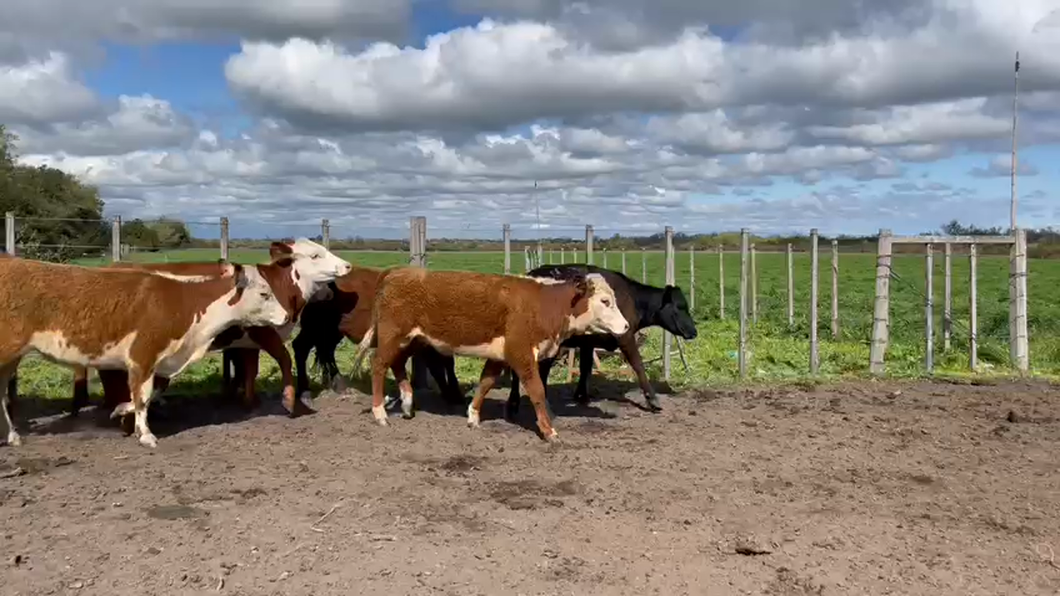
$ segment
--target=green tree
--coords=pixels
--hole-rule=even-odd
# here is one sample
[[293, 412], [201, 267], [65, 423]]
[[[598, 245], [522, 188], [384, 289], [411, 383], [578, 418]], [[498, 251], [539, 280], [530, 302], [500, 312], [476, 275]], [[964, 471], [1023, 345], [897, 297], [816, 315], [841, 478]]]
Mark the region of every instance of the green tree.
[[25, 256], [38, 259], [62, 261], [98, 251], [107, 244], [109, 229], [102, 221], [103, 203], [95, 187], [83, 184], [70, 174], [48, 166], [31, 166], [17, 163], [16, 137], [0, 124], [0, 212], [13, 212], [16, 217], [16, 240]]

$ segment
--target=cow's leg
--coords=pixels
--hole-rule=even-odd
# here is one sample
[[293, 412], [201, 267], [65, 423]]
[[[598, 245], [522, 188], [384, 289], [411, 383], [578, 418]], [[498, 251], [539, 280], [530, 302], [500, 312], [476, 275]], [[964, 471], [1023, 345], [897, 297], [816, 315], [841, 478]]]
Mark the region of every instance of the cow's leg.
[[646, 373], [643, 361], [633, 333], [629, 333], [619, 338], [619, 348], [627, 361], [637, 376], [640, 387], [645, 398], [649, 410], [653, 412], [657, 412], [661, 411], [661, 406], [654, 389], [650, 382]]
[[407, 354], [399, 354], [391, 366], [391, 371], [399, 388], [403, 418], [410, 419], [414, 417], [413, 407], [414, 403], [413, 399], [414, 395], [413, 387], [407, 375], [407, 362], [409, 358]]
[[[280, 369], [283, 386], [282, 395], [283, 393], [282, 403], [292, 417], [300, 414], [296, 396], [292, 367], [291, 356], [278, 332], [272, 327], [252, 327], [247, 329], [249, 337], [276, 361]], [[255, 358], [259, 351], [254, 350]], [[309, 409], [307, 405], [303, 404], [304, 409]], [[255, 370], [255, 378], [258, 371]]]
[[103, 392], [103, 408], [112, 409], [122, 403], [131, 401], [131, 395], [129, 389], [128, 372], [121, 369], [105, 369], [103, 370], [97, 370]]
[[17, 359], [0, 367], [0, 409], [3, 409], [4, 418], [8, 428], [7, 437], [7, 445], [15, 447], [22, 445], [21, 437], [17, 431], [14, 422], [14, 401], [16, 394], [12, 389], [12, 382], [17, 372], [17, 368], [20, 360]]
[[509, 368], [510, 382], [510, 389], [509, 396], [505, 405], [505, 416], [509, 421], [513, 421], [517, 418], [519, 406], [520, 396], [519, 386], [520, 380], [515, 371]]
[[552, 441], [558, 438], [558, 434], [552, 426], [548, 412], [544, 386], [541, 380], [539, 369], [539, 362], [535, 361], [532, 354], [515, 353], [509, 356], [509, 362], [514, 373], [519, 377], [534, 408], [536, 413], [538, 427], [543, 439], [547, 441]]
[[[401, 355], [400, 338], [394, 336], [390, 333], [383, 334], [377, 324], [377, 346], [371, 360], [372, 374], [372, 412], [375, 419], [380, 425], [388, 426], [388, 420], [385, 408], [385, 377], [387, 372]], [[405, 377], [409, 392], [411, 392], [411, 385]], [[401, 371], [404, 375], [404, 366]]]
[[[513, 422], [517, 417], [520, 404], [520, 396], [519, 389], [520, 377], [511, 369], [509, 369], [511, 377], [511, 388], [509, 397], [506, 403], [506, 418]], [[555, 362], [555, 358], [546, 358], [539, 361], [537, 365], [540, 378], [547, 394], [548, 379], [550, 374], [551, 369]]]
[[[308, 357], [314, 346], [313, 338], [307, 330], [303, 328], [292, 342], [297, 376], [295, 391], [297, 395], [304, 399], [311, 397], [309, 389], [310, 384], [307, 366]], [[320, 353], [318, 349], [318, 360]]]
[[[249, 348], [240, 349], [236, 359], [242, 362], [242, 371], [243, 394], [241, 403], [245, 410], [251, 410], [259, 403], [257, 398], [255, 386], [260, 366], [260, 350]], [[293, 397], [293, 386], [292, 388], [292, 399]], [[287, 406], [286, 401], [283, 405]]]
[[435, 380], [446, 402], [450, 404], [463, 404], [464, 400], [459, 388], [459, 383], [454, 372], [450, 374], [449, 368], [453, 361], [453, 357], [447, 357], [430, 348], [424, 348], [412, 358], [420, 358], [424, 360], [431, 375]]
[[89, 400], [88, 384], [89, 368], [84, 366], [73, 366], [73, 373], [74, 377], [73, 394], [69, 414], [70, 417], [77, 417], [81, 409], [87, 405]]
[[468, 418], [468, 426], [474, 428], [479, 426], [481, 408], [486, 394], [492, 389], [500, 375], [502, 374], [506, 366], [504, 362], [491, 360], [487, 360], [484, 364], [479, 383], [474, 396], [468, 406], [467, 414]]
[[585, 406], [589, 405], [588, 382], [593, 370], [593, 362], [594, 350], [592, 346], [581, 346], [579, 350], [579, 376], [578, 383], [573, 398], [576, 403]]
[[154, 376], [152, 372], [129, 371], [129, 391], [132, 398], [131, 402], [125, 402], [116, 407], [110, 417], [124, 417], [131, 413], [134, 415], [134, 427], [140, 443], [146, 447], [155, 448], [157, 444], [157, 439], [150, 430], [147, 424], [147, 411], [154, 392]]
[[[237, 359], [234, 359], [234, 352], [231, 348], [222, 350], [222, 401], [226, 402], [234, 398], [235, 389], [233, 379], [233, 367], [238, 368], [238, 364]], [[241, 378], [237, 371], [234, 378]]]

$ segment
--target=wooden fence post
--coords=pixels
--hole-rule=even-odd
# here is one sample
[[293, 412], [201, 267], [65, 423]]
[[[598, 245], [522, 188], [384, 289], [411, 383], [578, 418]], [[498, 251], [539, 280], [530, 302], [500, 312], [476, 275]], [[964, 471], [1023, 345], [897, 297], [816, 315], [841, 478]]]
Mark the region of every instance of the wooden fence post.
[[504, 274], [511, 274], [511, 229], [510, 224], [506, 223], [502, 225], [502, 231], [504, 254]]
[[121, 261], [121, 232], [122, 220], [121, 216], [116, 216], [112, 222], [112, 234], [111, 243], [112, 261], [117, 262]]
[[603, 260], [602, 267], [606, 269], [608, 268], [608, 252], [607, 248], [603, 248], [602, 251]]
[[330, 220], [325, 218], [326, 219], [322, 219], [321, 228], [321, 232], [322, 244], [326, 249], [330, 250]]
[[971, 371], [975, 372], [978, 366], [977, 359], [977, 351], [978, 345], [977, 341], [978, 325], [977, 296], [977, 281], [978, 247], [974, 243], [969, 246], [969, 362]]
[[741, 228], [740, 260], [739, 313], [739, 330], [738, 365], [740, 378], [746, 378], [747, 372], [747, 358], [746, 354], [747, 330], [748, 274], [749, 234], [748, 228]]
[[932, 243], [927, 243], [925, 249], [925, 328], [925, 367], [928, 374], [933, 373], [934, 361], [934, 331], [933, 308], [933, 288], [934, 258], [933, 256], [934, 248]]
[[725, 286], [724, 263], [724, 248], [722, 244], [719, 244], [717, 249], [719, 260], [719, 320], [725, 320], [726, 316], [725, 311]]
[[818, 317], [818, 308], [819, 300], [818, 293], [819, 279], [819, 252], [818, 229], [814, 228], [810, 230], [811, 253], [810, 331], [810, 354], [809, 369], [811, 374], [817, 374], [819, 367]]
[[885, 356], [889, 340], [889, 291], [891, 271], [892, 252], [891, 231], [887, 229], [881, 229], [879, 233], [877, 256], [875, 297], [872, 334], [870, 353], [870, 373], [879, 375], [884, 372]]
[[943, 351], [948, 352], [951, 348], [952, 322], [952, 244], [948, 242], [944, 243], [944, 294], [943, 317]]
[[[672, 226], [665, 226], [664, 230], [665, 248], [665, 285], [670, 286], [675, 284], [675, 258], [673, 240], [674, 233]], [[664, 330], [663, 343], [663, 372], [664, 380], [669, 381], [671, 369], [671, 355], [673, 337], [669, 332]]]
[[832, 255], [831, 270], [832, 268], [831, 283], [831, 332], [833, 340], [838, 340], [840, 332], [839, 307], [839, 300], [838, 296], [839, 288], [839, 257], [838, 240], [834, 239], [831, 242]]
[[[426, 216], [410, 216], [410, 237], [409, 241], [410, 259], [410, 265], [420, 267], [427, 267], [426, 244]], [[422, 357], [414, 355], [412, 358], [411, 375], [410, 381], [414, 390], [426, 388], [430, 382], [427, 366]]]
[[227, 263], [229, 260], [229, 254], [230, 236], [229, 221], [227, 217], [220, 217], [220, 237], [219, 244], [221, 259]]
[[560, 264], [565, 264], [566, 262], [566, 252], [565, 247], [560, 247]]
[[1010, 356], [1017, 369], [1022, 373], [1026, 373], [1029, 368], [1029, 353], [1027, 323], [1027, 302], [1026, 297], [1027, 279], [1026, 231], [1018, 227], [1015, 231], [1015, 241], [1011, 249], [1010, 280]]
[[592, 266], [593, 262], [594, 242], [593, 225], [586, 225], [585, 228], [586, 258], [586, 263]]
[[793, 269], [793, 245], [789, 242], [786, 247], [787, 283], [787, 315], [789, 328], [794, 328], [794, 292]]
[[544, 254], [543, 251], [543, 247], [540, 241], [538, 239], [536, 250], [537, 266], [541, 266], [543, 263]]
[[627, 249], [623, 248], [621, 254], [622, 269], [621, 270], [624, 276], [627, 272], [627, 267], [626, 250]]
[[16, 256], [16, 220], [14, 212], [8, 211], [5, 215], [5, 249], [6, 253], [12, 256]]
[[645, 248], [643, 247], [641, 248], [642, 258], [642, 276], [641, 283], [646, 283], [646, 255]]
[[758, 283], [756, 264], [756, 252], [755, 243], [750, 243], [750, 273], [751, 295], [751, 304], [750, 304], [752, 324], [757, 324], [758, 302], [757, 281]]

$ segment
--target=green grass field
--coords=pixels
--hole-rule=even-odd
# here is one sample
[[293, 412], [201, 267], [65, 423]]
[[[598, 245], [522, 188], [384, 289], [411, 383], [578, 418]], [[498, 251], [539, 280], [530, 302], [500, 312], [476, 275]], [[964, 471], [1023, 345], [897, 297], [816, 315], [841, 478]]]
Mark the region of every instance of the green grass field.
[[[757, 256], [758, 288], [758, 323], [749, 326], [750, 376], [755, 383], [808, 378], [809, 332], [810, 258], [804, 254], [794, 256], [795, 326], [788, 328], [785, 255], [767, 252]], [[700, 337], [684, 345], [688, 371], [674, 353], [671, 384], [677, 387], [701, 384], [728, 384], [737, 381], [739, 254], [725, 255], [725, 320], [719, 319], [718, 254], [696, 253], [694, 310]], [[831, 336], [831, 255], [822, 249], [819, 300], [820, 377], [863, 376], [867, 374], [875, 272], [875, 255], [845, 254], [840, 256], [839, 293], [840, 336], [834, 341]], [[891, 285], [891, 342], [887, 356], [887, 371], [890, 376], [909, 377], [923, 375], [925, 270], [923, 257], [895, 256], [893, 268], [898, 278]], [[979, 357], [983, 375], [1006, 375], [1012, 372], [1008, 354], [1008, 259], [1003, 257], [979, 257]], [[1032, 373], [1053, 377], [1059, 370], [1060, 336], [1057, 327], [1060, 303], [1047, 289], [1060, 282], [1060, 261], [1032, 260], [1029, 264], [1029, 321]], [[953, 330], [951, 350], [942, 351], [943, 267], [941, 254], [936, 256], [935, 280], [936, 375], [968, 375], [968, 261], [966, 255], [953, 255]], [[72, 392], [70, 370], [30, 357], [20, 367], [20, 393], [49, 398], [68, 398]], [[455, 253], [437, 252], [428, 255], [429, 268], [503, 273], [503, 253], [480, 252]], [[214, 353], [175, 379], [172, 392], [217, 392], [220, 381], [220, 357]], [[357, 265], [388, 266], [407, 263], [407, 254], [396, 252], [337, 252]], [[212, 260], [219, 256], [216, 250], [188, 250], [154, 254], [137, 253], [134, 261], [166, 260], [179, 261]], [[643, 350], [652, 378], [662, 378], [662, 333], [653, 329]], [[660, 286], [664, 283], [663, 253], [646, 253], [647, 283]], [[691, 299], [689, 253], [681, 252], [675, 267], [677, 283]], [[263, 353], [261, 387], [268, 391], [279, 386], [276, 364]], [[476, 382], [482, 362], [459, 357], [457, 372], [464, 383]], [[250, 264], [267, 258], [266, 251], [232, 251], [230, 259]], [[627, 273], [636, 280], [641, 278], [642, 258], [639, 251], [627, 255]], [[349, 371], [353, 345], [344, 341], [339, 356], [344, 373]], [[513, 272], [522, 273], [523, 255], [512, 253]], [[607, 266], [621, 270], [621, 255], [609, 254]], [[605, 369], [616, 369], [621, 359], [606, 359]], [[553, 382], [564, 372], [558, 365], [553, 370]], [[82, 264], [97, 265], [103, 261], [85, 260]], [[596, 263], [603, 264], [603, 254], [596, 254]]]

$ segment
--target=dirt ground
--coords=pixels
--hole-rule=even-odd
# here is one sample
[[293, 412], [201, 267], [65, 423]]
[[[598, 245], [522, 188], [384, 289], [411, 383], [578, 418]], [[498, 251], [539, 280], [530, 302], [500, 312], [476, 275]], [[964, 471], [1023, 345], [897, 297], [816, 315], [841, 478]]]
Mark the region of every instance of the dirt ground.
[[[0, 447], [1, 592], [5, 594], [239, 594], [328, 595], [365, 594], [719, 594], [1060, 594], [1060, 521], [1060, 389], [1038, 382], [971, 386], [938, 383], [868, 383], [699, 392], [663, 398], [664, 412], [652, 415], [625, 401], [600, 400], [583, 409], [562, 403], [570, 389], [561, 387], [552, 394], [561, 443], [549, 447], [530, 430], [532, 411], [524, 397], [521, 427], [501, 420], [503, 392], [494, 391], [478, 431], [467, 428], [461, 411], [446, 411], [430, 393], [417, 397], [421, 409], [412, 421], [393, 414], [389, 429], [374, 425], [363, 393], [321, 395], [316, 415], [287, 420], [273, 397], [253, 418], [198, 402], [174, 400], [151, 415], [161, 445], [153, 452], [86, 410], [78, 422], [40, 416], [28, 427], [23, 448]], [[593, 394], [641, 397], [629, 384], [594, 380]]]

